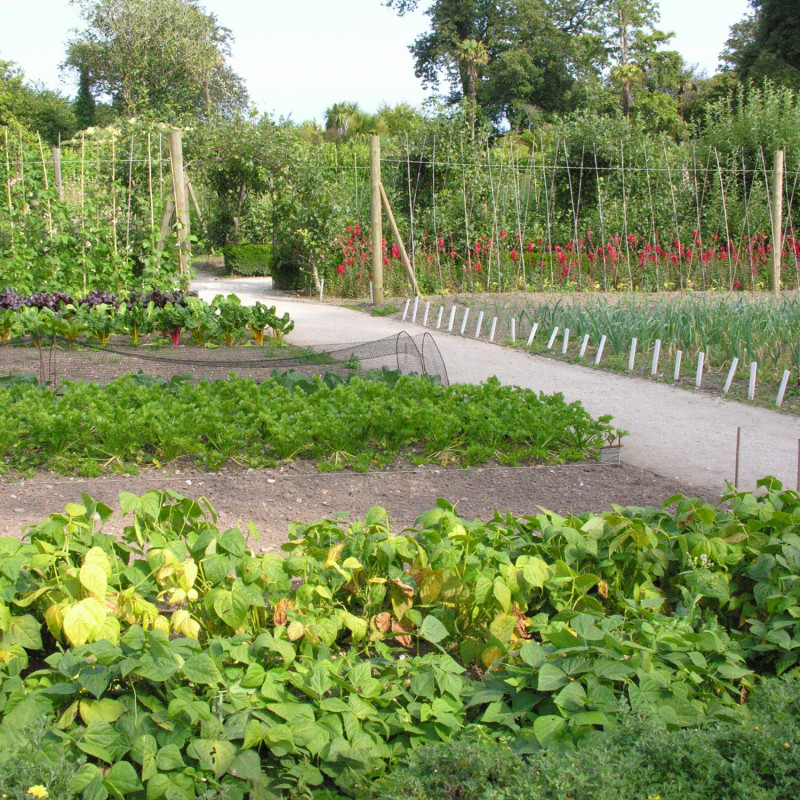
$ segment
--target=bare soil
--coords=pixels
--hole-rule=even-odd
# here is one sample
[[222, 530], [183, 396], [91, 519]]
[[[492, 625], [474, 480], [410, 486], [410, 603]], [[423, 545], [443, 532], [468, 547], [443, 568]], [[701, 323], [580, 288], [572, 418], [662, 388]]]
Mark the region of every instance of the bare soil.
[[[136, 476], [109, 475], [88, 479], [45, 473], [20, 481], [0, 480], [0, 535], [19, 536], [24, 528], [62, 510], [67, 502], [79, 502], [84, 492], [118, 510], [119, 491], [141, 494], [150, 489], [173, 490], [190, 497], [206, 497], [218, 512], [220, 529], [239, 526], [246, 532], [247, 522], [252, 520], [260, 534], [255, 551], [276, 551], [286, 540], [290, 522], [310, 522], [320, 519], [335, 519], [346, 525], [363, 517], [371, 506], [384, 506], [395, 532], [412, 527], [421, 513], [434, 507], [438, 497], [452, 502], [462, 518], [490, 520], [496, 511], [518, 515], [535, 515], [543, 508], [563, 514], [608, 511], [612, 505], [659, 506], [668, 498], [678, 493], [715, 503], [719, 498], [712, 490], [695, 487], [629, 465], [609, 466], [590, 464], [513, 468], [489, 465], [467, 470], [426, 466], [418, 468], [402, 462], [385, 471], [361, 473], [351, 471], [320, 473], [314, 464], [299, 462], [269, 470], [247, 470], [227, 467], [210, 474], [191, 469], [145, 470]], [[117, 512], [104, 530], [118, 533], [125, 523]]]

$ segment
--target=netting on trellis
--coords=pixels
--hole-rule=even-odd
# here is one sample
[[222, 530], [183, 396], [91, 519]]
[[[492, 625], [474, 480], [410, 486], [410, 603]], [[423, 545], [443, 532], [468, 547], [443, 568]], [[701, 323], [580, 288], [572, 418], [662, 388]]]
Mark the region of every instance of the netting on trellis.
[[214, 349], [198, 347], [146, 347], [115, 344], [103, 347], [89, 342], [75, 343], [59, 337], [45, 338], [35, 347], [28, 338], [22, 337], [9, 341], [0, 348], [0, 375], [34, 374], [41, 383], [57, 384], [65, 380], [104, 383], [124, 375], [138, 372], [168, 380], [173, 377], [190, 375], [193, 380], [224, 380], [233, 373], [260, 381], [270, 377], [273, 371], [282, 372], [292, 370], [308, 375], [322, 375], [329, 371], [344, 375], [384, 368], [406, 374], [416, 374], [437, 377], [444, 386], [448, 384], [447, 371], [438, 347], [429, 333], [413, 336], [403, 332], [383, 339], [359, 343], [316, 345], [293, 351], [291, 355], [275, 357], [274, 353], [258, 347], [229, 347]]

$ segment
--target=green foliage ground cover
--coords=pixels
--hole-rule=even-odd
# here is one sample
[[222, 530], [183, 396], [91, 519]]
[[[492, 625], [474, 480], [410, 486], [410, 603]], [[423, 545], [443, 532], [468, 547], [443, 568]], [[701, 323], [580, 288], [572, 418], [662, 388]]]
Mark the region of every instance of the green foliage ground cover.
[[7, 469], [22, 471], [41, 468], [95, 475], [106, 469], [128, 470], [144, 464], [160, 465], [180, 459], [194, 459], [202, 468], [216, 469], [228, 461], [251, 467], [271, 466], [300, 457], [311, 459], [328, 469], [385, 465], [402, 454], [420, 462], [456, 463], [467, 466], [494, 459], [506, 464], [576, 461], [593, 457], [613, 429], [607, 416], [594, 421], [579, 403], [566, 403], [561, 395], [548, 396], [519, 388], [503, 386], [494, 378], [480, 385], [439, 386], [427, 378], [387, 372], [346, 380], [334, 374], [313, 380], [292, 372], [261, 382], [232, 375], [227, 381], [191, 383], [178, 377], [168, 383], [130, 375], [105, 385], [64, 383], [58, 389], [39, 387], [21, 379], [0, 390], [0, 403], [4, 409], [0, 426], [0, 458]]
[[[796, 674], [800, 642], [800, 495], [767, 478], [762, 495], [732, 494], [720, 508], [673, 496], [660, 510], [631, 508], [564, 518], [551, 513], [468, 522], [444, 501], [417, 521], [415, 529], [393, 535], [380, 507], [346, 529], [331, 521], [291, 525], [283, 554], [252, 555], [240, 529], [219, 530], [209, 503], [166, 492], [120, 495], [120, 507], [131, 517], [121, 538], [101, 532], [111, 510], [87, 497], [30, 529], [24, 539], [0, 538], [0, 732], [6, 745], [0, 755], [0, 776], [38, 730], [44, 783], [54, 753], [69, 753], [73, 767], [72, 790], [86, 798], [303, 797], [373, 797], [373, 782], [422, 745], [449, 742], [459, 736], [505, 742], [518, 755], [532, 756], [548, 791], [535, 795], [531, 773], [526, 797], [561, 797], [577, 784], [562, 772], [573, 763], [575, 779], [611, 775], [619, 764], [647, 778], [647, 792], [669, 784], [668, 765], [697, 745], [715, 771], [753, 775], [759, 760], [778, 776], [795, 776], [797, 736], [787, 734], [786, 714], [796, 715], [797, 685], [751, 719], [747, 694], [763, 677]], [[749, 734], [764, 758], [737, 759]], [[760, 739], [752, 733], [765, 715], [774, 722]], [[789, 797], [764, 790], [758, 798]], [[435, 756], [445, 763], [456, 750]]]

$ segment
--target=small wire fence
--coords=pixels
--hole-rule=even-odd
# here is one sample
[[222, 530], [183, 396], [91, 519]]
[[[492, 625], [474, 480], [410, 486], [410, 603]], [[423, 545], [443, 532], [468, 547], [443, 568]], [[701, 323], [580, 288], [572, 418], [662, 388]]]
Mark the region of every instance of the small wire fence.
[[259, 348], [246, 346], [211, 349], [200, 347], [172, 347], [156, 348], [115, 344], [103, 347], [88, 341], [77, 343], [55, 336], [40, 340], [37, 346], [29, 337], [18, 337], [0, 347], [0, 376], [33, 375], [40, 384], [57, 385], [64, 381], [105, 384], [124, 375], [140, 373], [165, 380], [188, 375], [192, 381], [209, 381], [224, 380], [232, 374], [261, 382], [277, 372], [295, 371], [310, 376], [332, 372], [344, 376], [378, 370], [397, 371], [404, 375], [415, 374], [429, 376], [448, 386], [447, 370], [439, 350], [429, 332], [413, 336], [402, 332], [382, 339], [357, 343], [312, 346], [293, 351], [291, 355], [277, 356]]

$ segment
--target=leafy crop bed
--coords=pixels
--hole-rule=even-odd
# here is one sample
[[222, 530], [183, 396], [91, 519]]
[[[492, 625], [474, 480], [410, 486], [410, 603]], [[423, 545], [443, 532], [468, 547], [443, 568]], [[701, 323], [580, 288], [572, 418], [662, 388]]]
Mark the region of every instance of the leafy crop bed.
[[106, 469], [135, 470], [138, 463], [159, 465], [179, 459], [193, 459], [203, 468], [216, 469], [229, 460], [248, 466], [270, 466], [302, 456], [317, 461], [321, 468], [366, 467], [388, 463], [401, 453], [421, 462], [476, 464], [492, 458], [506, 464], [591, 460], [606, 437], [614, 433], [607, 416], [594, 421], [579, 403], [567, 404], [559, 394], [550, 397], [514, 387], [501, 386], [496, 378], [478, 386], [462, 385], [442, 387], [425, 378], [384, 371], [347, 381], [333, 372], [320, 380], [290, 372], [260, 383], [233, 375], [228, 381], [192, 384], [178, 377], [169, 382], [138, 376], [122, 378], [106, 385], [65, 383], [58, 391], [23, 381], [11, 381], [0, 392], [0, 404], [5, 409], [0, 424], [0, 456], [8, 469], [21, 470], [44, 468], [95, 475]]
[[25, 542], [0, 538], [0, 733], [8, 760], [39, 730], [42, 774], [67, 752], [74, 790], [87, 798], [156, 798], [309, 796], [369, 796], [372, 781], [420, 745], [448, 741], [465, 730], [511, 741], [520, 754], [594, 747], [618, 727], [623, 707], [648, 716], [655, 727], [674, 731], [745, 720], [748, 693], [761, 677], [796, 670], [800, 650], [800, 496], [767, 478], [764, 495], [733, 494], [718, 508], [675, 496], [660, 510], [631, 508], [565, 518], [550, 513], [467, 523], [445, 502], [419, 518], [416, 530], [392, 535], [381, 507], [347, 530], [329, 521], [291, 525], [284, 555], [252, 556], [239, 529], [219, 530], [209, 504], [162, 492], [120, 495], [120, 506], [132, 518], [120, 539], [100, 531], [111, 510], [87, 497], [31, 529]]

